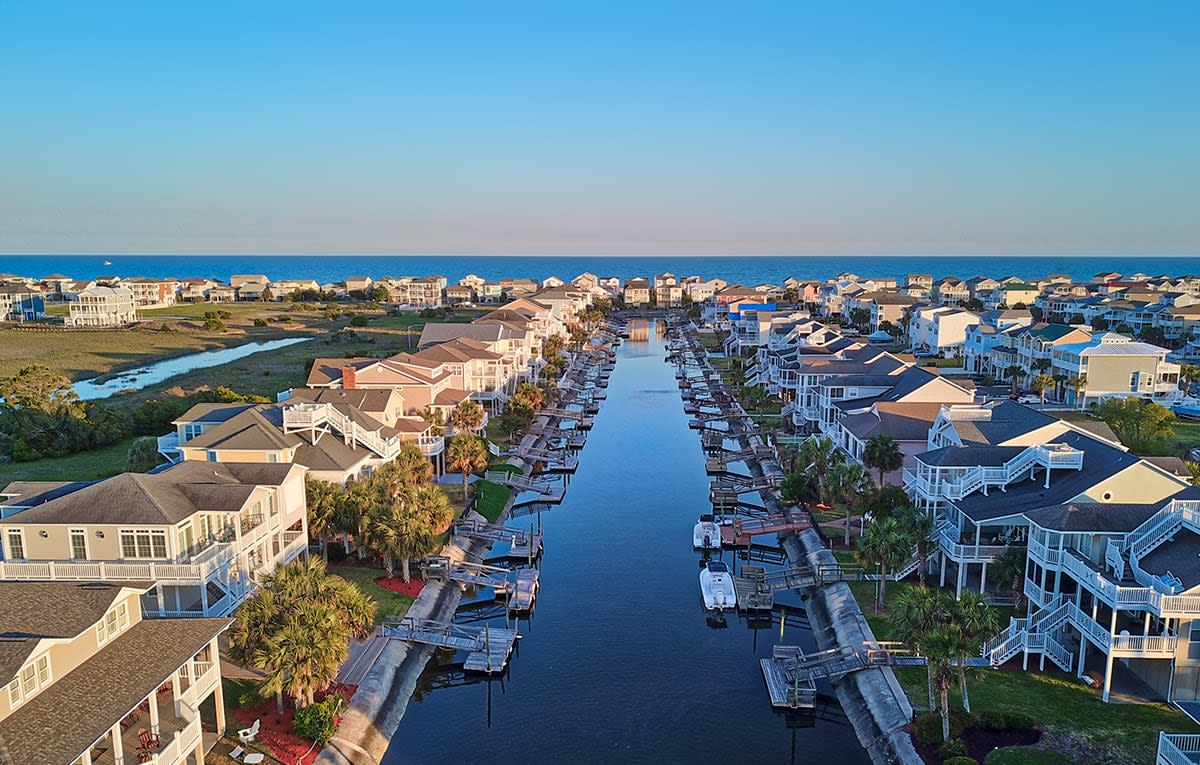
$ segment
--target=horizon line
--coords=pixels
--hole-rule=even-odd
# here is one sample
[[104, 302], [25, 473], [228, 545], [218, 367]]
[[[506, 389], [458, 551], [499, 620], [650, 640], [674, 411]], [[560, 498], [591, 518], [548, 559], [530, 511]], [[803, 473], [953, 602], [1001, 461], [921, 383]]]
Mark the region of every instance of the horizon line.
[[0, 257], [248, 257], [466, 257], [493, 258], [665, 258], [693, 259], [698, 258], [936, 258], [1004, 257], [1009, 258], [1200, 258], [1200, 252], [1192, 253], [1066, 253], [1044, 252], [1009, 253], [999, 252], [936, 253], [909, 252], [897, 253], [815, 253], [794, 254], [782, 253], [748, 254], [714, 253], [700, 254], [593, 253], [583, 254], [445, 252], [257, 252], [253, 251], [231, 252], [188, 251], [184, 252], [139, 252], [95, 251], [91, 252], [0, 252]]

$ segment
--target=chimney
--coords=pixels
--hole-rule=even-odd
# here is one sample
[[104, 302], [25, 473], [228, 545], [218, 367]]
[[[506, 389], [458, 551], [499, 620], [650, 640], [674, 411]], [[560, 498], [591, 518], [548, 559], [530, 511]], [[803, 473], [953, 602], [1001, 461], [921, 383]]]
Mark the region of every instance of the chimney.
[[342, 388], [350, 390], [356, 389], [356, 368], [352, 366], [347, 366], [342, 368]]

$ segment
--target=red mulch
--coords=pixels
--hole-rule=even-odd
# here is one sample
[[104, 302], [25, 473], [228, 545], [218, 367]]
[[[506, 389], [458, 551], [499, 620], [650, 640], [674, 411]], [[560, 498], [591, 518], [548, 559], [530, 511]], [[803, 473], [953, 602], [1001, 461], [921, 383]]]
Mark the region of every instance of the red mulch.
[[[320, 747], [312, 747], [313, 742], [294, 734], [293, 725], [295, 707], [291, 700], [285, 698], [284, 713], [278, 714], [275, 698], [271, 698], [251, 707], [234, 709], [233, 715], [238, 724], [249, 728], [255, 719], [260, 720], [260, 729], [257, 741], [268, 748], [274, 758], [286, 765], [312, 765], [321, 751]], [[322, 701], [332, 693], [341, 694], [348, 702], [358, 687], [354, 685], [335, 684], [327, 691], [315, 694], [316, 701]]]
[[409, 582], [405, 583], [401, 577], [378, 577], [373, 581], [379, 586], [390, 591], [415, 599], [423, 588], [424, 582], [418, 579], [413, 579]]

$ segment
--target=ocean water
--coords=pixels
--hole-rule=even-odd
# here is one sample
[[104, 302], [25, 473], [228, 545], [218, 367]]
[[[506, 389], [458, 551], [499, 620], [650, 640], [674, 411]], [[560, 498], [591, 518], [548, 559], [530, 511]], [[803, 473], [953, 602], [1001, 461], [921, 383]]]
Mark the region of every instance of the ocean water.
[[561, 256], [356, 255], [0, 255], [0, 272], [40, 278], [57, 272], [78, 279], [110, 275], [159, 278], [207, 277], [227, 281], [232, 274], [266, 274], [270, 279], [311, 278], [323, 283], [339, 281], [356, 274], [374, 277], [444, 275], [453, 283], [469, 273], [494, 281], [506, 276], [544, 279], [554, 275], [567, 281], [583, 272], [626, 278], [668, 271], [680, 277], [695, 274], [745, 284], [778, 283], [790, 276], [805, 279], [825, 279], [847, 271], [863, 276], [900, 277], [910, 273], [931, 273], [936, 277], [951, 275], [964, 278], [980, 275], [1034, 278], [1053, 273], [1067, 273], [1076, 281], [1087, 281], [1094, 273], [1105, 272], [1179, 275], [1200, 270], [1200, 256], [853, 256]]

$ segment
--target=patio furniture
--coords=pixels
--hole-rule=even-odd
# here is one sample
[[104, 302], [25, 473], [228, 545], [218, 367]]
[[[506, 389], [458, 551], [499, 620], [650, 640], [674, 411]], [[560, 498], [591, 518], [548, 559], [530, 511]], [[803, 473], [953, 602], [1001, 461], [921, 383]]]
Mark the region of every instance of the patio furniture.
[[243, 744], [251, 743], [257, 736], [259, 732], [261, 719], [256, 719], [252, 725], [246, 729], [239, 730], [238, 735], [239, 741]]
[[255, 752], [256, 753], [247, 754], [243, 762], [249, 765], [258, 765], [263, 762], [265, 758], [264, 754]]
[[151, 733], [144, 728], [138, 728], [137, 735], [141, 748], [151, 753], [156, 753], [161, 747], [159, 736]]
[[231, 759], [236, 760], [242, 756], [245, 751], [243, 747], [239, 746], [230, 751], [228, 755]]

